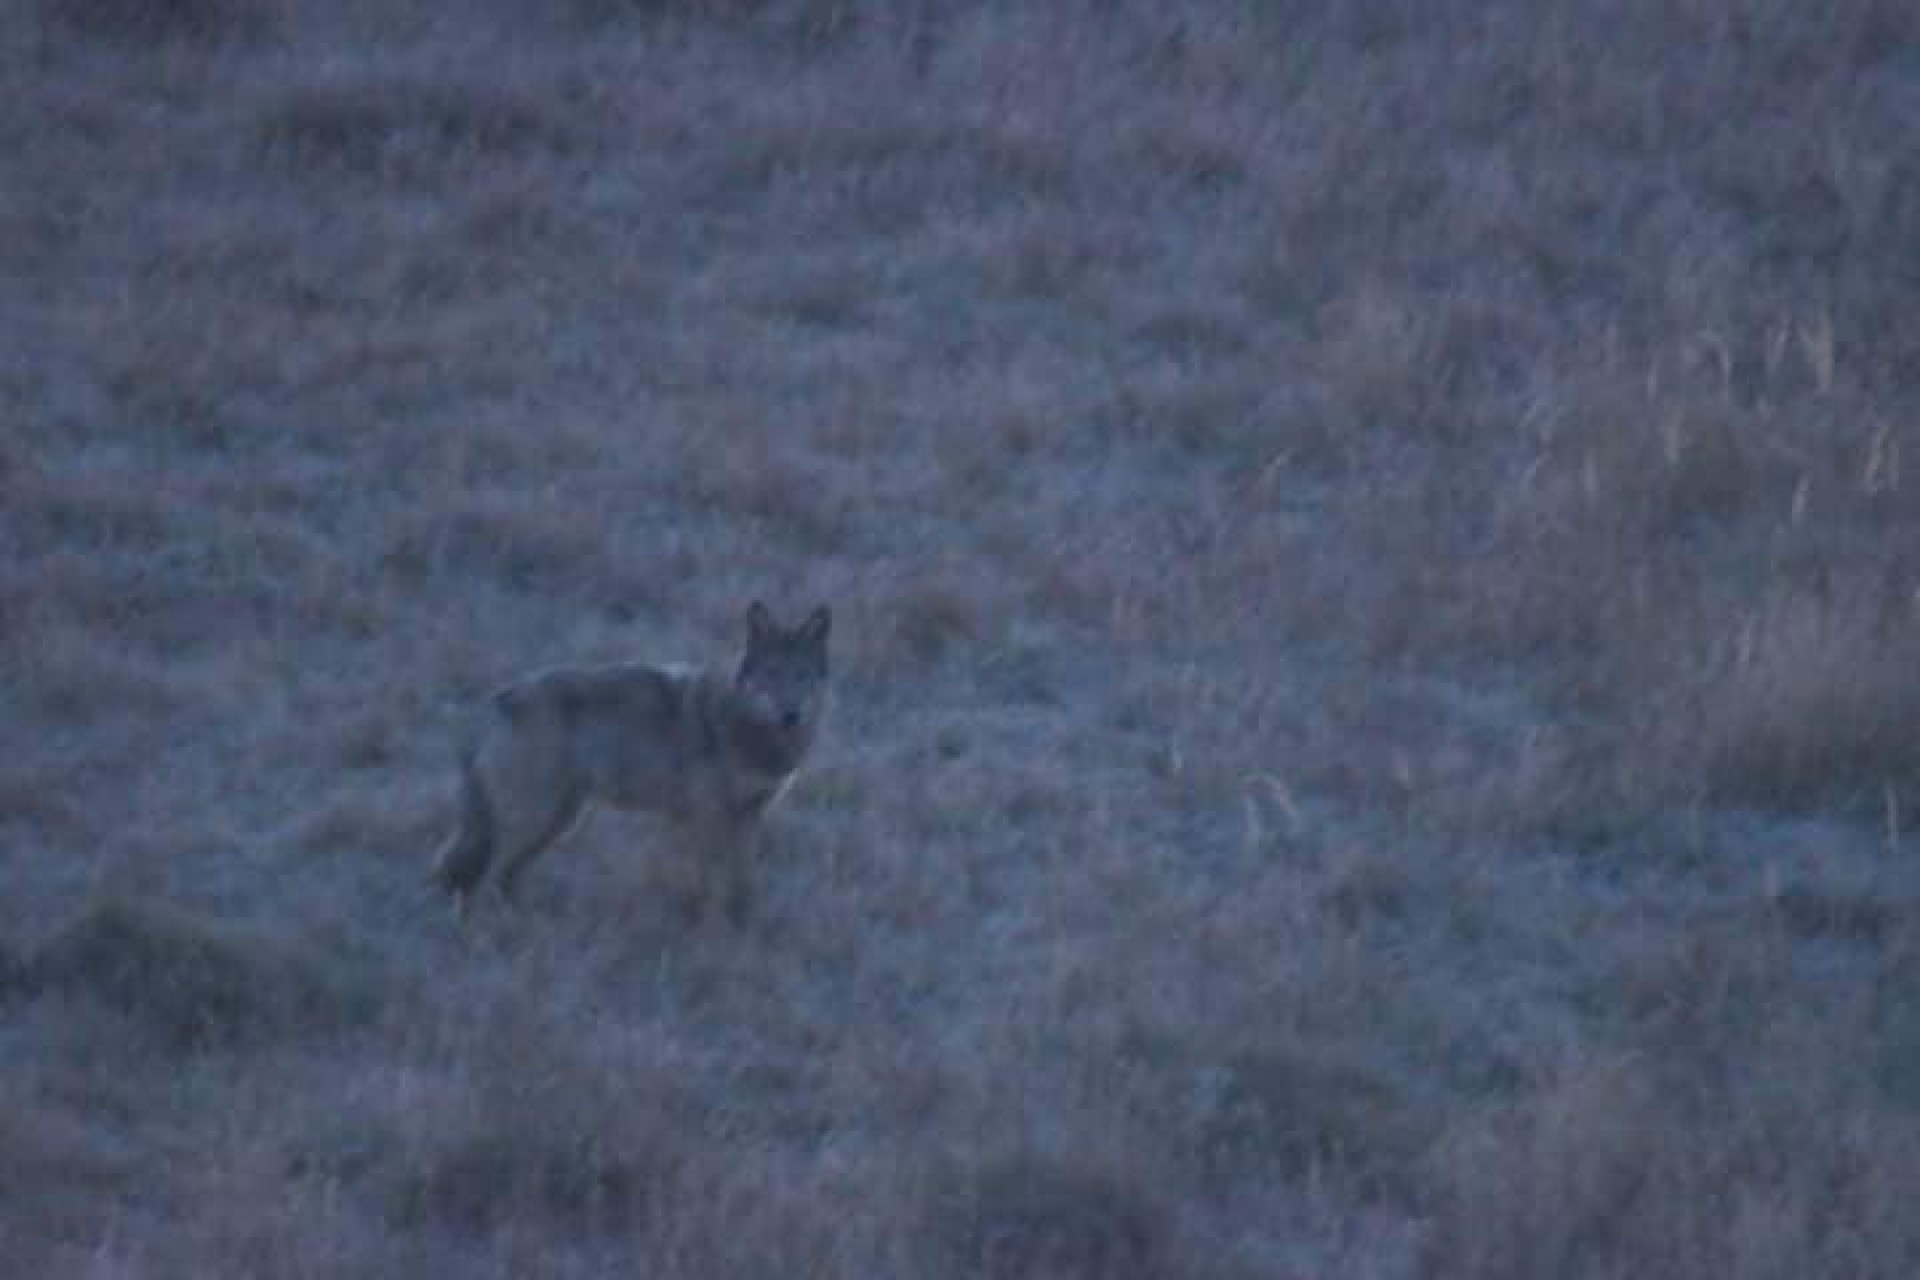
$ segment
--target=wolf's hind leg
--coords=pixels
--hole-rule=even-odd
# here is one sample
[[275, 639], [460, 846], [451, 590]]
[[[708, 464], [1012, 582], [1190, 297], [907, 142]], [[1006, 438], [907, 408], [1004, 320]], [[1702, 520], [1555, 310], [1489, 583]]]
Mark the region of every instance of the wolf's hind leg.
[[472, 892], [484, 876], [491, 861], [490, 842], [464, 824], [445, 844], [437, 856], [432, 873], [432, 883], [457, 898]]
[[437, 855], [431, 877], [434, 883], [457, 898], [463, 898], [475, 888], [484, 876], [492, 859], [495, 831], [492, 811], [471, 752], [465, 752], [460, 759], [461, 789], [461, 812], [458, 826]]
[[563, 794], [547, 822], [515, 850], [508, 853], [498, 881], [502, 896], [512, 899], [517, 889], [519, 880], [528, 866], [540, 853], [566, 836], [577, 826], [584, 814], [588, 793], [584, 787], [576, 787]]

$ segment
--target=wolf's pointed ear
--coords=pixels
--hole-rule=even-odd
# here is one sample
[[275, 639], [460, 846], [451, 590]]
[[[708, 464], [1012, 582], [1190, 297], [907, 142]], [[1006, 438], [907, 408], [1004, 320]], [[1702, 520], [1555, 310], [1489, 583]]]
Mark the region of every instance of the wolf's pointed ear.
[[769, 611], [763, 603], [756, 599], [749, 604], [745, 615], [751, 639], [763, 638], [773, 630], [774, 624]]
[[810, 643], [822, 646], [826, 644], [831, 628], [831, 612], [829, 607], [823, 604], [815, 608], [802, 624], [800, 631], [801, 638]]

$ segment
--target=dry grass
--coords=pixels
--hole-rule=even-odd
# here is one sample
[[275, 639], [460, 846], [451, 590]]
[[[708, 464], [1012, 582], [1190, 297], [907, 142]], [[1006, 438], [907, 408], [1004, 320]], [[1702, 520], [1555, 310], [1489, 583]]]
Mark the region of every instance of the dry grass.
[[1893, 1276], [1920, 1261], [1920, 1240], [1903, 1224], [1894, 1189], [1919, 1171], [1920, 1135], [1909, 1116], [1876, 1131], [1875, 1104], [1801, 1094], [1811, 1081], [1830, 1077], [1833, 1066], [1807, 1064], [1800, 1046], [1762, 1045], [1768, 1072], [1793, 1072], [1793, 1084], [1747, 1084], [1713, 1100], [1663, 1097], [1654, 1072], [1630, 1062], [1589, 1061], [1458, 1134], [1438, 1154], [1443, 1201], [1422, 1274], [1479, 1276], [1692, 1275], [1788, 1276], [1842, 1272]]
[[[1547, 3], [741, 3], [37, 0], [0, 19], [0, 405], [0, 882], [0, 1273], [53, 1274], [1257, 1277], [1908, 1276], [1920, 1271], [1909, 1188], [1920, 1183], [1916, 635], [1920, 187], [1920, 18], [1893, 0]], [[644, 821], [601, 816], [514, 909], [455, 924], [422, 883], [452, 806], [451, 742], [475, 698], [528, 665], [632, 655], [723, 660], [748, 598], [834, 602], [840, 691], [818, 763], [775, 819], [757, 919], [737, 930], [687, 924], [661, 889], [683, 873]]]

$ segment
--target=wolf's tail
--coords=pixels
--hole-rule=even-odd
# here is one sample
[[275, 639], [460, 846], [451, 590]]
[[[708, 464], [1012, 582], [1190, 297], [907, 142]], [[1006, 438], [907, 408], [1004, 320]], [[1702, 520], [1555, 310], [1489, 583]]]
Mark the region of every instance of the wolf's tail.
[[493, 856], [494, 838], [494, 814], [477, 766], [475, 746], [470, 745], [462, 749], [459, 760], [461, 783], [461, 813], [458, 828], [438, 853], [429, 882], [462, 899], [475, 888], [484, 876]]

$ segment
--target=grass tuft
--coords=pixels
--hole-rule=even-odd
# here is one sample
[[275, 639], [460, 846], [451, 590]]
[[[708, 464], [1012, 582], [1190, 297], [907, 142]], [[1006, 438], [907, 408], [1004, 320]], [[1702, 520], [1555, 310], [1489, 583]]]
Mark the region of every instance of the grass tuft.
[[1682, 729], [1681, 744], [1697, 749], [1708, 795], [1718, 801], [1789, 811], [1831, 804], [1877, 814], [1890, 798], [1910, 805], [1920, 788], [1920, 742], [1910, 729], [1920, 714], [1920, 690], [1911, 678], [1908, 659], [1920, 632], [1909, 609], [1855, 593], [1836, 596], [1789, 590], [1775, 593], [1722, 644], [1722, 657], [1699, 691], [1693, 742]]

